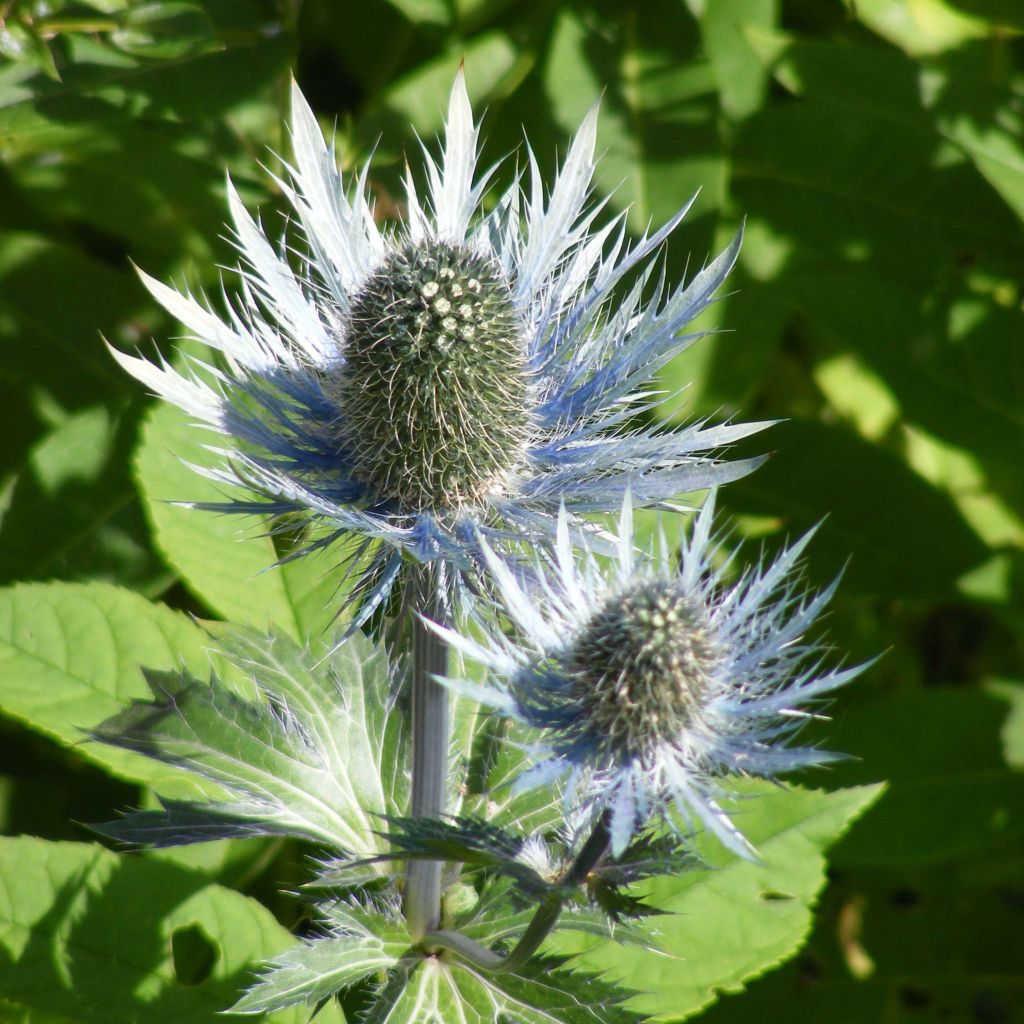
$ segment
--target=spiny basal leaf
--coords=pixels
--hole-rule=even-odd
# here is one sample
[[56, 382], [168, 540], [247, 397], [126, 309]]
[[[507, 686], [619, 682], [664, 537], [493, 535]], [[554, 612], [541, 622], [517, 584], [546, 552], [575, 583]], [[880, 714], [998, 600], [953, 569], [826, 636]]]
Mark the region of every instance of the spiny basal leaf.
[[118, 838], [167, 845], [214, 837], [219, 827], [226, 834], [264, 832], [292, 834], [325, 844], [336, 851], [365, 856], [376, 852], [375, 816], [395, 810], [404, 788], [400, 716], [389, 714], [387, 667], [383, 655], [358, 636], [329, 656], [319, 659], [284, 636], [238, 631], [225, 641], [226, 656], [255, 683], [256, 699], [244, 699], [213, 677], [208, 684], [183, 673], [147, 672], [154, 700], [137, 701], [93, 731], [94, 738], [185, 769], [217, 784], [227, 796], [212, 805], [180, 804], [171, 806], [162, 822], [150, 811], [105, 830]]
[[607, 983], [597, 976], [560, 969], [564, 960], [539, 960], [520, 972], [490, 975], [458, 962], [429, 956], [418, 963], [407, 962], [398, 968], [366, 1015], [366, 1024], [471, 1024], [636, 1024], [640, 1018], [620, 1006], [632, 994]]
[[377, 911], [356, 905], [338, 904], [326, 911], [332, 931], [326, 937], [307, 941], [272, 961], [254, 986], [232, 1008], [232, 1012], [250, 1014], [270, 1012], [303, 1002], [314, 1007], [370, 975], [394, 968], [409, 951], [410, 940], [403, 922], [396, 912], [383, 908]]

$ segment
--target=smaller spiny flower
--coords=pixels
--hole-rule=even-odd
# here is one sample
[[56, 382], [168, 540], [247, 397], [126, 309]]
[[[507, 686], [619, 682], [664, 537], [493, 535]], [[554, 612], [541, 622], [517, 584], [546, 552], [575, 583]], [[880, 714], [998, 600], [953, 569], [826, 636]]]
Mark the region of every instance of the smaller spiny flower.
[[649, 761], [659, 743], [669, 740], [688, 725], [710, 687], [718, 658], [709, 623], [702, 612], [672, 581], [655, 579], [639, 582], [596, 610], [585, 623], [562, 661], [571, 684], [569, 696], [593, 725], [604, 755], [613, 756], [620, 752]]
[[613, 855], [618, 856], [652, 816], [673, 809], [686, 829], [703, 823], [732, 851], [749, 858], [755, 851], [719, 803], [730, 792], [729, 779], [748, 776], [772, 779], [782, 772], [835, 759], [839, 755], [786, 743], [812, 714], [805, 706], [857, 676], [865, 666], [823, 671], [821, 644], [806, 637], [834, 591], [835, 583], [813, 595], [801, 589], [798, 566], [811, 532], [783, 551], [774, 562], [747, 570], [730, 583], [712, 529], [714, 492], [680, 546], [678, 565], [662, 534], [657, 554], [634, 552], [631, 500], [624, 501], [617, 540], [617, 558], [610, 563], [589, 551], [574, 559], [565, 514], [561, 514], [554, 556], [538, 555], [528, 571], [513, 572], [484, 544], [499, 602], [516, 629], [513, 639], [490, 629], [483, 644], [440, 625], [434, 628], [467, 656], [489, 667], [492, 681], [487, 686], [449, 678], [446, 685], [493, 707], [537, 731], [537, 763], [518, 780], [525, 789], [567, 777], [567, 795], [575, 811], [609, 815]]

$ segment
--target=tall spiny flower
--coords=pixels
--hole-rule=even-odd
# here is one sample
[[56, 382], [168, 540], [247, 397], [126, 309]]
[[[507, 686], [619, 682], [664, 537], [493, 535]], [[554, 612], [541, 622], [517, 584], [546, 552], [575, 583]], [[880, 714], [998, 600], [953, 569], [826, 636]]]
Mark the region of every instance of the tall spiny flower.
[[836, 583], [813, 595], [799, 587], [798, 564], [811, 533], [783, 551], [773, 563], [745, 571], [732, 583], [725, 582], [726, 565], [714, 564], [719, 547], [711, 532], [714, 504], [713, 491], [680, 549], [678, 567], [662, 536], [658, 553], [637, 555], [633, 547], [632, 505], [628, 495], [621, 510], [617, 560], [605, 563], [588, 551], [574, 561], [565, 513], [560, 514], [554, 556], [538, 554], [529, 572], [512, 572], [484, 542], [483, 549], [502, 605], [518, 632], [514, 639], [492, 631], [484, 644], [437, 625], [434, 630], [466, 655], [490, 668], [493, 684], [483, 685], [448, 679], [446, 684], [538, 730], [538, 762], [521, 777], [518, 785], [529, 788], [568, 776], [567, 792], [577, 807], [609, 812], [613, 854], [618, 855], [648, 818], [674, 807], [684, 825], [705, 825], [731, 850], [748, 857], [754, 850], [718, 803], [729, 791], [729, 777], [775, 777], [778, 773], [834, 759], [836, 754], [785, 744], [811, 714], [802, 707], [854, 678], [865, 666], [823, 671], [821, 645], [805, 636], [833, 593]]
[[441, 163], [423, 151], [429, 199], [423, 204], [408, 172], [405, 224], [380, 228], [367, 199], [367, 168], [346, 190], [334, 158], [297, 86], [292, 92], [293, 165], [280, 185], [294, 211], [306, 245], [303, 258], [289, 261], [288, 246], [272, 247], [229, 183], [229, 200], [241, 262], [241, 293], [224, 315], [142, 274], [149, 291], [198, 338], [224, 356], [216, 366], [171, 367], [115, 352], [119, 363], [149, 387], [228, 439], [223, 466], [207, 472], [217, 480], [246, 485], [258, 498], [215, 506], [227, 511], [301, 512], [327, 527], [319, 545], [352, 531], [363, 538], [359, 554], [372, 555], [360, 588], [365, 615], [384, 597], [398, 573], [403, 555], [466, 573], [478, 558], [478, 537], [547, 540], [553, 535], [560, 500], [573, 515], [616, 508], [628, 486], [638, 503], [655, 506], [676, 493], [729, 481], [752, 471], [758, 460], [720, 462], [713, 454], [766, 424], [623, 430], [623, 424], [652, 401], [651, 374], [701, 335], [682, 331], [707, 306], [738, 255], [739, 237], [685, 286], [668, 287], [662, 276], [651, 286], [651, 258], [686, 213], [686, 206], [657, 232], [629, 246], [621, 216], [595, 229], [601, 204], [590, 201], [597, 109], [585, 118], [548, 193], [528, 148], [529, 188], [516, 181], [485, 215], [480, 208], [493, 170], [476, 174], [478, 132], [460, 71], [452, 89]]

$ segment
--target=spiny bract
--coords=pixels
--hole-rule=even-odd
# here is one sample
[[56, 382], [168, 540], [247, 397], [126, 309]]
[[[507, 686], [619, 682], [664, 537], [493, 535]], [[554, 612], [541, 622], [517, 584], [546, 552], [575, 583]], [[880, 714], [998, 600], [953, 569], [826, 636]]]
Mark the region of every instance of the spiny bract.
[[622, 426], [655, 402], [649, 381], [658, 368], [702, 335], [683, 328], [709, 305], [737, 256], [740, 236], [687, 283], [669, 287], [651, 262], [690, 204], [652, 235], [628, 243], [622, 214], [595, 228], [602, 203], [590, 202], [597, 110], [589, 112], [549, 189], [527, 147], [528, 187], [517, 179], [484, 214], [481, 207], [493, 170], [476, 174], [478, 136], [461, 71], [451, 92], [441, 161], [423, 152], [428, 201], [407, 173], [404, 223], [380, 227], [367, 197], [368, 168], [348, 184], [297, 86], [292, 91], [293, 164], [279, 182], [306, 244], [272, 246], [228, 182], [228, 196], [241, 263], [241, 290], [223, 315], [143, 274], [141, 278], [159, 302], [222, 358], [174, 367], [115, 352], [122, 366], [157, 393], [226, 438], [221, 467], [205, 471], [216, 480], [244, 484], [256, 499], [211, 506], [227, 512], [301, 513], [322, 527], [313, 543], [321, 547], [350, 532], [362, 539], [352, 563], [367, 566], [356, 590], [365, 617], [389, 591], [406, 556], [420, 562], [439, 561], [445, 594], [479, 563], [480, 535], [499, 548], [510, 541], [550, 541], [561, 501], [572, 516], [617, 508], [627, 487], [642, 505], [658, 505], [675, 494], [733, 480], [753, 470], [759, 460], [721, 462], [714, 454], [765, 425], [692, 425], [672, 430]]
[[514, 640], [488, 626], [482, 643], [440, 625], [433, 628], [464, 654], [490, 668], [491, 681], [487, 686], [450, 678], [445, 684], [538, 730], [537, 763], [518, 780], [521, 787], [541, 786], [566, 775], [573, 805], [591, 817], [608, 810], [613, 852], [617, 857], [652, 816], [673, 808], [685, 825], [704, 824], [733, 852], [752, 857], [753, 849], [718, 802], [728, 792], [730, 776], [775, 777], [778, 773], [831, 760], [836, 756], [814, 748], [785, 745], [810, 713], [801, 707], [853, 679], [865, 666], [823, 671], [821, 646], [805, 636], [834, 592], [835, 584], [814, 595], [800, 588], [797, 565], [811, 533], [786, 549], [772, 563], [745, 571], [731, 584], [715, 558], [718, 547], [711, 534], [714, 491], [680, 546], [678, 567], [662, 535], [658, 553], [638, 556], [633, 549], [632, 506], [628, 496], [622, 508], [615, 562], [610, 564], [587, 551], [574, 560], [565, 513], [561, 513], [554, 557], [539, 554], [530, 568], [514, 572], [484, 544], [483, 549], [502, 607], [517, 628]]

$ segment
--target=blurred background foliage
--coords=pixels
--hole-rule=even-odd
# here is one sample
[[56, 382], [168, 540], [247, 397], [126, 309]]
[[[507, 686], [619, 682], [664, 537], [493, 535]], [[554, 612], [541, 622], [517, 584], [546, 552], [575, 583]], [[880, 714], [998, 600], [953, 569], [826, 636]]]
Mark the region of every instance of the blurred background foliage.
[[[1021, 279], [1024, 255], [1024, 5], [1011, 0], [365, 0], [158, 2], [0, 2], [0, 482], [0, 581], [109, 581], [200, 615], [211, 614], [153, 541], [131, 455], [150, 400], [113, 365], [98, 332], [123, 349], [174, 337], [176, 328], [138, 285], [130, 264], [215, 294], [233, 255], [225, 237], [225, 169], [272, 230], [284, 224], [270, 171], [280, 168], [288, 77], [293, 71], [349, 169], [375, 154], [371, 184], [381, 216], [398, 216], [403, 154], [437, 133], [454, 69], [463, 60], [476, 109], [485, 111], [485, 159], [522, 159], [523, 129], [548, 172], [587, 108], [601, 95], [599, 189], [637, 232], [668, 217], [698, 188], [702, 194], [667, 252], [672, 274], [697, 265], [746, 219], [746, 243], [729, 292], [705, 323], [721, 329], [668, 367], [663, 415], [782, 419], [749, 449], [775, 452], [766, 466], [722, 495], [737, 532], [766, 550], [828, 516], [811, 552], [810, 577], [821, 584], [847, 565], [828, 630], [838, 649], [859, 660], [885, 650], [879, 665], [834, 703], [826, 742], [857, 757], [824, 777], [826, 787], [889, 779], [889, 791], [836, 848], [815, 930], [799, 958], [707, 1010], [709, 1020], [939, 1021], [990, 1024], [1024, 1020], [1024, 374]], [[76, 821], [96, 821], [141, 798], [136, 789], [13, 720], [0, 721], [0, 818], [7, 833], [82, 840]], [[225, 884], [258, 896], [291, 926], [296, 905], [274, 894], [294, 880], [301, 854], [281, 844], [241, 855], [186, 851]]]

